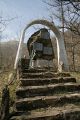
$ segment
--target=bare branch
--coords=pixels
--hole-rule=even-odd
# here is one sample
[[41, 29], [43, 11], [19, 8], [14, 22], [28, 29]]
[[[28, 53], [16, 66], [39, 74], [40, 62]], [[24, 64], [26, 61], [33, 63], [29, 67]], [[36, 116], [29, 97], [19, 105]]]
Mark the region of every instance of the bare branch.
[[76, 6], [72, 0], [69, 1], [74, 8], [78, 11], [80, 10], [80, 7], [79, 4], [80, 6], [79, 2], [75, 2], [77, 3]]

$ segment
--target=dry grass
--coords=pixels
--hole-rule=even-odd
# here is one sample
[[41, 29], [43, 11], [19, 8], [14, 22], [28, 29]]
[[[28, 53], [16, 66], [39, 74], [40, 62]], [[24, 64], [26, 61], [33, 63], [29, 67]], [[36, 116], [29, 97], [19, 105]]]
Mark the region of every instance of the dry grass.
[[10, 71], [7, 71], [0, 73], [0, 95], [1, 97], [2, 90], [7, 83], [8, 83], [8, 77], [10, 73]]
[[70, 74], [74, 77], [76, 78], [77, 82], [79, 82], [80, 84], [80, 72], [71, 72]]
[[[7, 86], [8, 82], [8, 81], [10, 73], [14, 72], [9, 70], [1, 73], [0, 74], [0, 100], [1, 102], [2, 92], [2, 91], [6, 84]], [[15, 91], [19, 81], [16, 81], [16, 77], [15, 80], [12, 85], [9, 86], [10, 94], [11, 101], [14, 101], [15, 97]]]

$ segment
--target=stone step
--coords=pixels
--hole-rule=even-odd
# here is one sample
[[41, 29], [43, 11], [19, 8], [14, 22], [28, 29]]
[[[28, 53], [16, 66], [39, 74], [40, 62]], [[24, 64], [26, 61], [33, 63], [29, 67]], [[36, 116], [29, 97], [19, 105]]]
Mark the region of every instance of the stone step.
[[74, 93], [72, 94], [68, 94], [64, 95], [64, 94], [56, 96], [39, 96], [31, 98], [19, 99], [21, 100], [16, 101], [15, 105], [18, 112], [19, 111], [25, 111], [41, 108], [47, 108], [49, 106], [55, 107], [62, 106], [66, 104], [79, 104], [80, 102], [80, 93]]
[[24, 72], [20, 74], [20, 77], [23, 78], [49, 78], [62, 76], [63, 77], [70, 77], [70, 74], [66, 73], [57, 73], [51, 72], [47, 72], [33, 73], [24, 73]]
[[28, 97], [41, 96], [51, 95], [56, 94], [62, 93], [66, 92], [64, 93], [69, 92], [74, 92], [79, 91], [80, 93], [80, 84], [74, 83], [76, 84], [72, 83], [62, 83], [58, 84], [53, 84], [38, 86], [33, 86], [21, 87], [17, 88], [16, 93], [17, 98], [24, 98]]
[[54, 75], [56, 74], [52, 73], [47, 72], [49, 73], [45, 72], [47, 73], [45, 73], [42, 72], [38, 73], [24, 73], [20, 74], [20, 78], [48, 78], [46, 77], [50, 78], [55, 77]]
[[25, 73], [35, 73], [46, 72], [50, 70], [46, 69], [35, 69], [31, 68], [33, 69], [21, 69], [20, 72]]
[[68, 104], [68, 105], [60, 107], [54, 108], [56, 107], [49, 107], [46, 109], [47, 108], [43, 108], [35, 110], [34, 110], [27, 112], [25, 112], [19, 116], [16, 116], [9, 120], [80, 120], [80, 105], [77, 106], [72, 104]]
[[21, 79], [23, 78], [20, 79], [21, 83], [20, 86], [32, 86], [41, 85], [45, 85], [57, 83], [65, 83], [69, 82], [76, 83], [76, 79], [72, 77], [65, 77], [61, 78], [63, 77], [59, 77], [57, 78], [44, 78], [40, 79], [42, 78], [38, 78], [28, 79], [30, 78], [26, 79]]

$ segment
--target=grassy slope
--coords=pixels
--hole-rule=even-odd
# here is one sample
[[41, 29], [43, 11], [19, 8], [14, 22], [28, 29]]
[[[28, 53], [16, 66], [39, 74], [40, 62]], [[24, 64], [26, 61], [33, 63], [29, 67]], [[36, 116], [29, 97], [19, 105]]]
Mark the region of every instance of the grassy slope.
[[75, 76], [78, 83], [79, 82], [80, 84], [80, 72], [71, 72], [71, 74], [74, 78]]
[[[2, 94], [2, 90], [7, 83], [8, 83], [9, 75], [12, 71], [11, 72], [9, 71], [5, 71], [7, 72], [0, 73], [0, 102], [1, 100]], [[20, 81], [17, 81], [16, 78], [12, 85], [9, 86], [10, 93], [11, 101], [12, 103], [15, 99], [15, 92], [17, 85], [18, 87], [18, 82]]]

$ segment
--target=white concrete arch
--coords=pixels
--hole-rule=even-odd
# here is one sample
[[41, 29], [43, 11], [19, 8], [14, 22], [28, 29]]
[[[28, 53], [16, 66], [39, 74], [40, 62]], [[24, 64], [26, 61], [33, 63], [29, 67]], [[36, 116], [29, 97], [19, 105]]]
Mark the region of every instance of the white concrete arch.
[[63, 38], [60, 33], [58, 29], [54, 24], [55, 23], [52, 23], [46, 20], [42, 20], [38, 19], [40, 20], [35, 20], [26, 25], [21, 34], [19, 45], [16, 57], [14, 67], [15, 70], [17, 67], [18, 61], [21, 57], [21, 50], [22, 44], [24, 40], [26, 30], [31, 26], [35, 24], [39, 24], [44, 25], [50, 28], [50, 30], [52, 30], [56, 37], [57, 44], [57, 48], [58, 60], [58, 70], [61, 71], [62, 67], [61, 69], [61, 64], [63, 64], [63, 69], [64, 71], [68, 71], [69, 69], [67, 57], [65, 47]]

